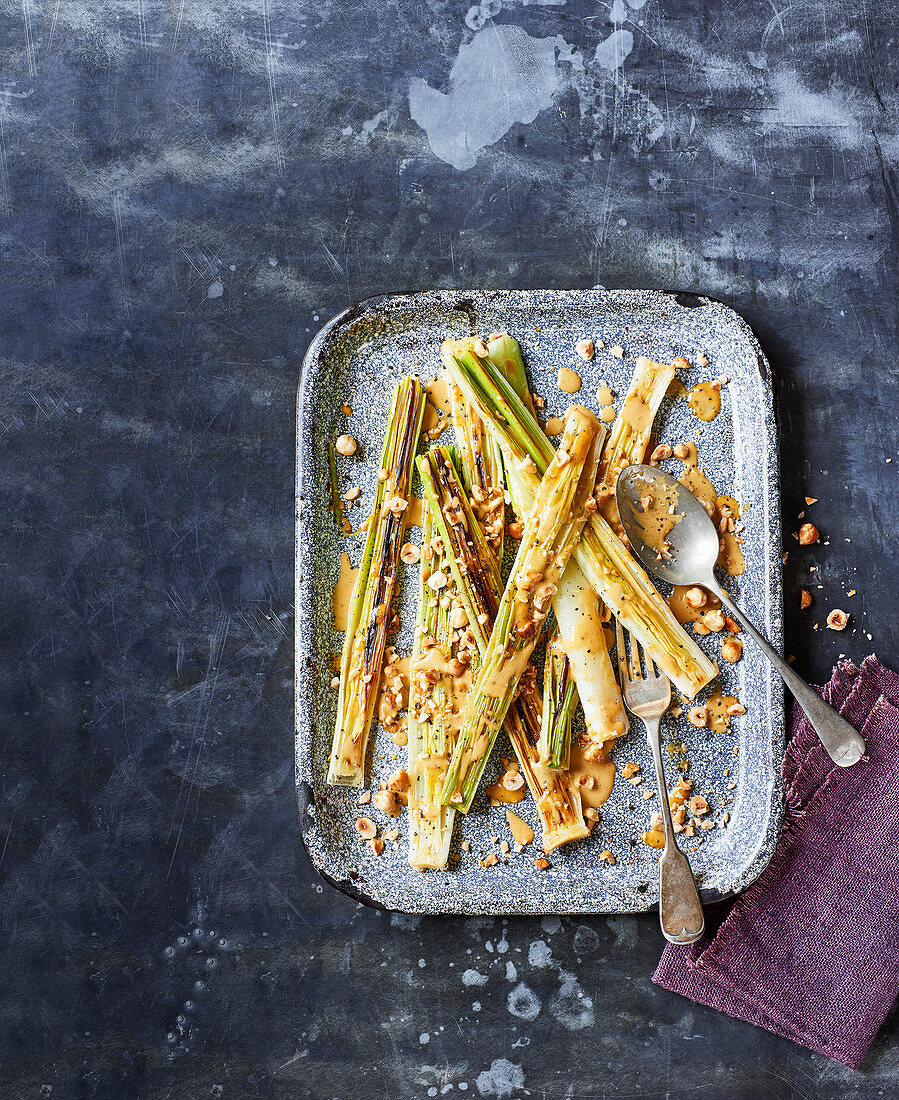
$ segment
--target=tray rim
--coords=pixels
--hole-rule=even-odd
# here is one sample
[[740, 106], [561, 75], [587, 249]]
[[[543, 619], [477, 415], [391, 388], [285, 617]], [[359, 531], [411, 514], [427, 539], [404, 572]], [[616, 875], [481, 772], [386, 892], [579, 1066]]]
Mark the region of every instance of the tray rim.
[[[304, 761], [311, 760], [313, 735], [311, 719], [301, 717], [300, 696], [301, 663], [310, 660], [311, 644], [305, 644], [297, 611], [304, 597], [312, 596], [311, 580], [300, 572], [304, 523], [303, 443], [312, 419], [304, 415], [311, 404], [311, 392], [322, 365], [322, 354], [333, 335], [372, 306], [414, 308], [420, 298], [454, 303], [458, 312], [473, 317], [473, 298], [513, 299], [521, 295], [595, 296], [598, 302], [611, 294], [630, 294], [669, 298], [682, 308], [704, 308], [709, 305], [725, 310], [754, 351], [765, 397], [766, 409], [776, 435], [769, 462], [774, 484], [768, 526], [780, 536], [780, 468], [775, 400], [776, 392], [775, 376], [758, 336], [743, 316], [723, 300], [695, 291], [648, 288], [465, 288], [386, 292], [360, 298], [330, 318], [313, 336], [301, 362], [296, 405], [294, 578], [295, 584], [294, 711], [295, 785], [302, 846], [313, 868], [324, 882], [355, 902], [380, 911], [437, 917], [484, 916], [498, 917], [556, 915], [598, 916], [630, 915], [652, 911], [658, 902], [648, 893], [645, 902], [626, 909], [504, 909], [497, 910], [433, 908], [420, 905], [387, 906], [348, 878], [338, 879], [323, 868], [308, 835], [317, 829], [314, 790], [303, 769]], [[781, 770], [786, 746], [786, 705], [782, 695], [779, 737], [776, 722], [772, 724], [772, 755], [773, 779], [769, 827], [753, 859], [727, 892], [699, 890], [705, 905], [737, 898], [758, 879], [773, 857], [781, 832], [785, 811], [785, 789]], [[783, 622], [783, 592], [782, 569], [778, 567], [769, 582], [775, 586], [773, 616], [778, 635], [776, 648], [782, 648]]]

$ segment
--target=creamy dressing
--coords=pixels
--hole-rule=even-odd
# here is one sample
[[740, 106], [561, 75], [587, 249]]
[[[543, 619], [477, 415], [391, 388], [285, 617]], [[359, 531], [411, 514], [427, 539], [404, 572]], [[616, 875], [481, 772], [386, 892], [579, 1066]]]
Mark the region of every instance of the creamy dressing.
[[606, 385], [602, 385], [598, 388], [596, 396], [599, 406], [611, 406], [614, 402], [614, 397], [610, 388]]
[[615, 766], [606, 753], [602, 753], [599, 760], [588, 760], [586, 755], [587, 747], [572, 742], [570, 752], [569, 773], [573, 779], [581, 796], [582, 805], [597, 809], [606, 801], [612, 792], [616, 771]]
[[720, 609], [721, 603], [717, 596], [705, 589], [701, 589], [706, 595], [706, 602], [702, 607], [694, 608], [687, 603], [685, 597], [687, 592], [698, 586], [685, 585], [681, 586], [674, 586], [672, 592], [667, 601], [672, 613], [680, 624], [698, 622], [706, 611]]
[[359, 571], [359, 567], [353, 567], [347, 552], [340, 552], [340, 569], [339, 576], [332, 593], [332, 617], [335, 629], [339, 631], [346, 632], [348, 624], [348, 617], [354, 588]]
[[[712, 519], [717, 528], [724, 517], [721, 509], [730, 509], [734, 521], [738, 519], [741, 511], [740, 506], [733, 497], [719, 494], [705, 473], [696, 466], [686, 466], [677, 480], [684, 485], [702, 502], [708, 504], [712, 512]], [[722, 546], [716, 563], [731, 576], [741, 576], [745, 570], [745, 562], [737, 532], [725, 531], [718, 533]]]
[[636, 434], [640, 434], [648, 430], [651, 426], [653, 417], [651, 408], [639, 393], [632, 393], [627, 399], [619, 415], [623, 421], [629, 425]]
[[720, 412], [721, 406], [721, 400], [720, 387], [713, 386], [709, 381], [698, 384], [692, 388], [687, 396], [688, 404], [691, 410], [698, 419], [707, 422], [714, 420]]
[[554, 437], [561, 435], [564, 429], [564, 419], [554, 416], [547, 420], [544, 426], [544, 431], [547, 436]]
[[511, 833], [516, 842], [522, 845], [528, 845], [533, 841], [535, 834], [533, 829], [527, 823], [511, 810], [507, 810], [505, 813], [506, 820]]
[[737, 696], [724, 695], [718, 690], [708, 697], [704, 705], [708, 712], [708, 728], [714, 732], [721, 733], [729, 729], [731, 724], [731, 716], [727, 714], [727, 708], [739, 702]]
[[683, 518], [683, 514], [676, 511], [678, 496], [677, 491], [660, 481], [647, 479], [645, 496], [641, 496], [641, 511], [637, 513], [643, 541], [659, 558], [667, 556], [669, 548], [667, 538], [674, 526]]
[[559, 370], [557, 383], [560, 390], [566, 393], [571, 394], [578, 392], [581, 388], [582, 384], [581, 376], [575, 371], [567, 367], [563, 367]]

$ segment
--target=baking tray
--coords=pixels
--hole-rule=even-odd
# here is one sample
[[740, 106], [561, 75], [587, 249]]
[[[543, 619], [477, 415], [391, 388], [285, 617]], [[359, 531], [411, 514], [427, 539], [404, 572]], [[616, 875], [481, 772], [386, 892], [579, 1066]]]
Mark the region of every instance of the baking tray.
[[[710, 424], [700, 425], [683, 400], [664, 402], [657, 423], [659, 439], [698, 439], [701, 464], [720, 492], [732, 493], [744, 505], [746, 573], [727, 587], [777, 648], [782, 645], [782, 597], [776, 436], [770, 368], [752, 330], [732, 309], [704, 296], [656, 291], [538, 290], [534, 291], [435, 291], [366, 299], [332, 319], [314, 338], [304, 360], [298, 403], [296, 533], [296, 774], [302, 838], [312, 862], [325, 879], [357, 900], [386, 909], [435, 914], [625, 913], [648, 910], [658, 903], [657, 854], [638, 839], [657, 804], [619, 776], [592, 837], [552, 853], [550, 870], [535, 870], [540, 832], [530, 798], [514, 808], [537, 829], [537, 841], [522, 853], [483, 869], [477, 859], [498, 848], [491, 838], [510, 839], [501, 807], [489, 809], [482, 788], [497, 773], [502, 741], [469, 816], [457, 815], [454, 853], [464, 838], [472, 844], [454, 870], [420, 873], [407, 863], [407, 814], [395, 820], [356, 804], [358, 789], [329, 787], [325, 780], [338, 693], [329, 685], [344, 636], [334, 629], [330, 604], [342, 549], [357, 563], [364, 535], [347, 538], [337, 532], [330, 509], [327, 442], [347, 430], [360, 442], [360, 455], [342, 465], [342, 489], [357, 483], [362, 489], [362, 508], [354, 511], [356, 527], [369, 508], [392, 385], [406, 372], [430, 379], [440, 370], [439, 349], [443, 338], [507, 330], [521, 342], [533, 390], [546, 398], [547, 414], [561, 412], [572, 399], [557, 390], [555, 375], [561, 365], [576, 367], [584, 381], [578, 399], [596, 408], [596, 386], [605, 381], [622, 400], [637, 354], [668, 362], [681, 354], [694, 363], [687, 384], [726, 375], [721, 414]], [[722, 670], [723, 688], [743, 701], [748, 713], [720, 736], [691, 727], [684, 716], [662, 720], [665, 740], [685, 744], [695, 790], [730, 815], [730, 823], [691, 840], [680, 835], [706, 902], [741, 892], [759, 876], [774, 850], [782, 815], [783, 699], [781, 682], [751, 644], [741, 661]], [[380, 728], [373, 732], [368, 784], [373, 790], [405, 761], [406, 753]], [[378, 858], [360, 840], [352, 825], [362, 811], [401, 834]], [[639, 721], [612, 758], [640, 763], [648, 787], [652, 782], [652, 761]], [[401, 628], [395, 646], [408, 653], [415, 614], [415, 577], [400, 575]], [[583, 336], [606, 343], [590, 364], [577, 360], [574, 343]], [[598, 859], [604, 848], [616, 853], [614, 866]], [[698, 641], [713, 656], [715, 635]], [[346, 401], [355, 411], [348, 423], [339, 407]], [[623, 360], [609, 353], [615, 345], [624, 349]], [[701, 352], [709, 364], [694, 365]]]

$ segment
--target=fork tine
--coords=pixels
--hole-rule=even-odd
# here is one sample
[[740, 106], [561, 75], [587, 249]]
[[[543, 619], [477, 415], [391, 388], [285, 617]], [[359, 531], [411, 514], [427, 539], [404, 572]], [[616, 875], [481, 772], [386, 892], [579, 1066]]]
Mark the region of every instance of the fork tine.
[[637, 638], [629, 631], [630, 641], [630, 661], [632, 672], [632, 680], [643, 680], [642, 663], [642, 652]]
[[629, 679], [627, 667], [627, 661], [623, 630], [622, 626], [618, 618], [615, 618], [616, 632], [616, 652], [619, 674], [620, 686], [623, 687], [624, 683]]

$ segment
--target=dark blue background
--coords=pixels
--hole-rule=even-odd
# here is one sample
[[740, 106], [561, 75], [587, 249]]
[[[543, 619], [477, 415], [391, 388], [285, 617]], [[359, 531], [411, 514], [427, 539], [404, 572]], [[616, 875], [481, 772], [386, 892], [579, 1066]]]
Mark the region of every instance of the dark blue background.
[[[312, 333], [332, 314], [365, 294], [432, 287], [651, 287], [698, 290], [729, 302], [756, 327], [777, 372], [785, 515], [787, 647], [805, 676], [822, 680], [840, 654], [899, 662], [896, 630], [897, 298], [899, 239], [896, 8], [892, 5], [662, 0], [613, 8], [597, 3], [399, 3], [170, 0], [94, 5], [26, 0], [0, 12], [0, 280], [2, 639], [0, 650], [1, 1095], [100, 1097], [525, 1097], [873, 1097], [899, 1093], [895, 1016], [859, 1074], [649, 985], [661, 944], [655, 919], [421, 920], [369, 912], [318, 882], [299, 846], [292, 771], [293, 414], [300, 361]], [[419, 77], [438, 91], [439, 126], [469, 133], [475, 165], [453, 168], [410, 115], [410, 82]], [[534, 117], [485, 140], [483, 119], [527, 116], [520, 92], [536, 74], [527, 43], [554, 37]], [[827, 543], [801, 552], [790, 535], [806, 493]], [[831, 606], [852, 611], [851, 629], [839, 636], [822, 628]], [[813, 610], [799, 615], [800, 585], [817, 597]]]

